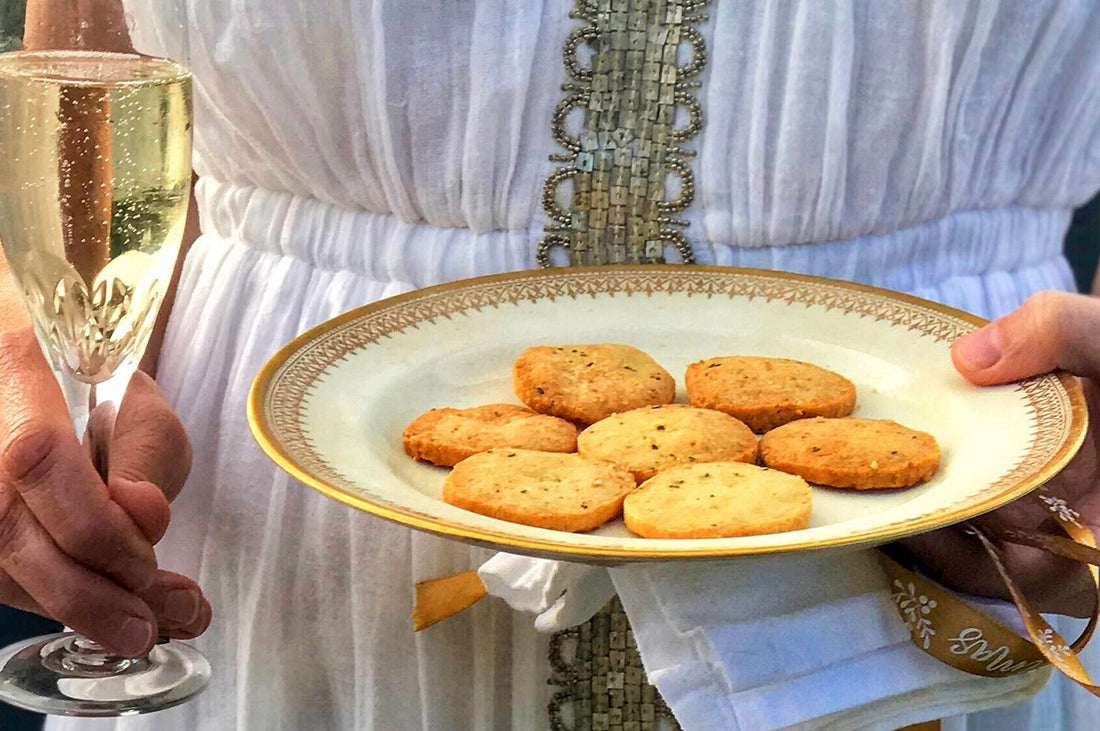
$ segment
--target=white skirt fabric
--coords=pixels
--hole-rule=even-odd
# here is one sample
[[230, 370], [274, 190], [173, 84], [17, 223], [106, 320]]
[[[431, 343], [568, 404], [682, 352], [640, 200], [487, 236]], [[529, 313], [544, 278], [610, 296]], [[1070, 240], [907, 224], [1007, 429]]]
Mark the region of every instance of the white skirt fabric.
[[[214, 623], [194, 644], [210, 658], [215, 674], [208, 690], [192, 703], [148, 717], [106, 721], [52, 720], [52, 729], [242, 729], [299, 731], [303, 729], [542, 729], [546, 727], [546, 638], [532, 631], [532, 616], [511, 612], [500, 601], [490, 600], [416, 635], [410, 622], [414, 581], [477, 567], [490, 555], [484, 550], [409, 530], [327, 499], [282, 474], [256, 447], [245, 421], [245, 398], [253, 376], [279, 346], [314, 324], [357, 305], [433, 282], [529, 266], [535, 232], [474, 233], [402, 223], [391, 217], [352, 213], [312, 201], [205, 180], [197, 188], [205, 231], [188, 256], [158, 380], [193, 437], [195, 463], [188, 486], [174, 504], [172, 524], [158, 551], [162, 565], [197, 578], [214, 606]], [[1018, 305], [1032, 290], [1072, 287], [1071, 274], [1059, 251], [1069, 212], [1006, 209], [961, 214], [882, 237], [820, 245], [746, 250], [711, 246], [713, 261], [839, 275], [895, 287], [993, 315]], [[1063, 723], [1081, 708], [1081, 694], [1054, 682], [1033, 728], [1084, 728]], [[958, 266], [938, 281], [923, 262], [937, 261], [948, 245]], [[915, 257], [890, 256], [889, 252], [911, 252]]]

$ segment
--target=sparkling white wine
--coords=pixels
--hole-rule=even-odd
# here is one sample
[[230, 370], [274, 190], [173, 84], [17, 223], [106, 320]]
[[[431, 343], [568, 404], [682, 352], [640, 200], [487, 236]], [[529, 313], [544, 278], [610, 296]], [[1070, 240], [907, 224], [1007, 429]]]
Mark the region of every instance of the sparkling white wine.
[[191, 82], [189, 72], [171, 61], [136, 55], [92, 52], [54, 51], [0, 54], [0, 239], [12, 268], [20, 282], [37, 335], [54, 366], [89, 384], [107, 380], [123, 361], [138, 358], [145, 347], [171, 275], [186, 218], [191, 176]]

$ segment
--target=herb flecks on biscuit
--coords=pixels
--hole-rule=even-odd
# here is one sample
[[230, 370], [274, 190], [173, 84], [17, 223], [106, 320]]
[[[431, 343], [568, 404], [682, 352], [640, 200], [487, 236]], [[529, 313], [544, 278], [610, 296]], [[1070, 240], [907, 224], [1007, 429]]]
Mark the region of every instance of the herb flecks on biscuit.
[[497, 449], [474, 455], [458, 463], [444, 481], [442, 495], [446, 503], [487, 516], [526, 525], [570, 532], [591, 530], [620, 515], [623, 500], [636, 484], [630, 473], [611, 463], [578, 455], [522, 450]]
[[891, 420], [847, 417], [836, 419], [819, 418], [797, 421], [768, 432], [760, 439], [760, 457], [765, 464], [776, 469], [799, 475], [811, 483], [840, 488], [873, 489], [910, 487], [930, 479], [939, 468], [940, 450], [932, 434], [909, 428]]
[[623, 513], [627, 529], [645, 538], [684, 539], [717, 538], [767, 534], [807, 528], [812, 512], [812, 492], [810, 486], [798, 476], [743, 463], [716, 462], [703, 464], [680, 465], [661, 472], [643, 483], [624, 500]]
[[753, 463], [756, 459], [757, 439], [752, 430], [735, 418], [718, 411], [677, 404], [646, 407], [612, 415], [588, 427], [578, 436], [578, 450], [581, 454], [614, 462], [630, 470], [638, 481], [650, 478], [660, 470], [682, 463], [728, 461]]
[[817, 416], [838, 417], [850, 414], [856, 402], [856, 388], [848, 379], [834, 372], [813, 364], [791, 359], [754, 356], [726, 356], [699, 361], [688, 366], [685, 375], [685, 385], [691, 405], [719, 410], [741, 420], [758, 434], [795, 420]]
[[584, 424], [591, 424], [612, 414], [644, 406], [670, 403], [675, 395], [675, 379], [650, 356], [635, 347], [619, 344], [592, 344], [588, 345], [554, 345], [534, 346], [523, 351], [513, 364], [513, 382], [516, 396], [533, 410]]
[[403, 447], [405, 452], [416, 459], [444, 466], [451, 466], [471, 455], [494, 448], [522, 448], [553, 452], [573, 452], [576, 448], [577, 429], [572, 423], [513, 404], [491, 404], [466, 409], [444, 408], [431, 409], [413, 420], [403, 433]]

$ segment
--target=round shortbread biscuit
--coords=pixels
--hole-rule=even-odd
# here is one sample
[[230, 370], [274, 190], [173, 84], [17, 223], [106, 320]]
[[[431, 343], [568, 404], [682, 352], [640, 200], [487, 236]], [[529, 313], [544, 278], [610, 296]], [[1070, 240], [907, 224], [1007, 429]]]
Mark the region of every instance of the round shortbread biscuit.
[[910, 487], [930, 479], [939, 467], [940, 452], [937, 442], [931, 434], [906, 427], [891, 420], [848, 417], [836, 419], [819, 418], [796, 421], [768, 432], [760, 439], [760, 456], [765, 464], [776, 469], [798, 475], [812, 483], [841, 488], [869, 489]]
[[623, 499], [636, 485], [629, 472], [611, 463], [578, 455], [521, 450], [495, 449], [474, 455], [458, 463], [448, 475], [443, 484], [443, 498], [447, 503], [491, 517], [532, 526], [571, 532], [591, 530], [619, 515]]
[[619, 344], [537, 346], [526, 349], [515, 361], [513, 367], [514, 390], [519, 399], [534, 410], [585, 424], [591, 424], [611, 414], [648, 405], [671, 403], [675, 395], [675, 382], [673, 377], [647, 354], [631, 346]]
[[644, 407], [612, 415], [588, 427], [578, 436], [578, 451], [583, 455], [614, 462], [631, 471], [638, 482], [651, 477], [660, 470], [680, 463], [727, 461], [754, 463], [756, 458], [757, 438], [751, 429], [735, 418], [718, 411], [677, 404]]
[[572, 452], [576, 450], [577, 429], [572, 423], [552, 416], [541, 414], [525, 407], [512, 404], [491, 404], [464, 409], [442, 408], [431, 409], [413, 420], [403, 432], [403, 447], [405, 452], [416, 459], [444, 466], [450, 466], [474, 454], [494, 448], [519, 448], [553, 452]]
[[758, 434], [794, 420], [816, 416], [833, 417], [847, 416], [854, 408], [856, 397], [855, 385], [841, 375], [813, 364], [790, 359], [752, 356], [726, 356], [699, 361], [688, 366], [685, 375], [685, 388], [692, 405], [719, 410], [741, 420]]
[[716, 462], [676, 466], [660, 472], [645, 482], [627, 496], [623, 505], [624, 520], [629, 530], [642, 537], [683, 539], [728, 537], [767, 534], [802, 529], [808, 525], [812, 507], [812, 488], [800, 477], [753, 465], [734, 462]]

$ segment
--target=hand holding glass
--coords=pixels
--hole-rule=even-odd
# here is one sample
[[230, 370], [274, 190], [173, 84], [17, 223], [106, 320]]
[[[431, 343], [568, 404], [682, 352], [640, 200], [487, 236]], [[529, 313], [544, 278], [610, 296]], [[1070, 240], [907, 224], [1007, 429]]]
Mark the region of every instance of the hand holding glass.
[[[184, 67], [168, 60], [135, 54], [82, 51], [43, 51], [0, 54], [0, 235], [8, 261], [21, 286], [37, 338], [64, 391], [79, 434], [83, 433], [98, 390], [113, 378], [125, 381], [146, 347], [171, 276], [185, 223], [191, 180], [191, 76]], [[0, 651], [0, 699], [40, 712], [70, 715], [112, 716], [159, 710], [179, 703], [203, 689], [209, 676], [209, 665], [195, 650], [176, 642], [158, 643], [146, 658], [117, 658], [86, 638], [66, 632]]]

